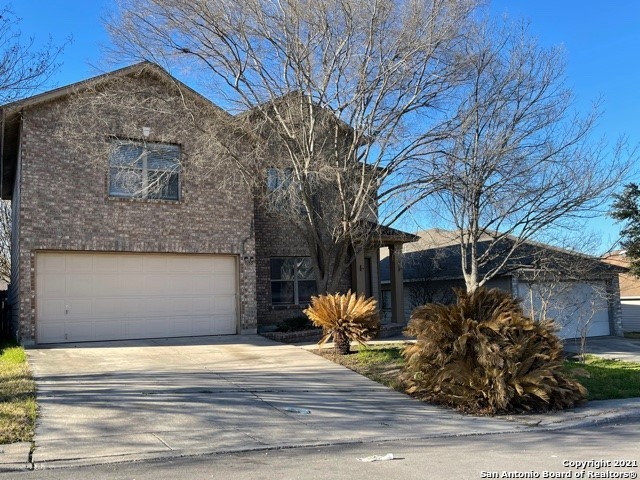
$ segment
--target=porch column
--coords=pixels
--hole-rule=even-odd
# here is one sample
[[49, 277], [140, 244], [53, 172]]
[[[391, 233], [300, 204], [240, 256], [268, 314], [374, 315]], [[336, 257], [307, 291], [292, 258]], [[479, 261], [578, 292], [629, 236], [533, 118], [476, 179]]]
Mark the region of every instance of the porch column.
[[354, 289], [357, 294], [365, 294], [366, 290], [365, 263], [364, 249], [358, 249], [355, 254], [354, 271]]
[[401, 243], [389, 245], [390, 286], [391, 290], [391, 317], [392, 323], [405, 323], [404, 312], [404, 299], [403, 276], [402, 247]]

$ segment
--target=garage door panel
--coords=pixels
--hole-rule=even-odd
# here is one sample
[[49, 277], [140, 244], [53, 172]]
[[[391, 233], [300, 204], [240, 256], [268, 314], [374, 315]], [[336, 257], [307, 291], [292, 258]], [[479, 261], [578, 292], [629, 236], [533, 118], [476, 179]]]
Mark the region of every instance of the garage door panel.
[[188, 293], [192, 291], [191, 284], [192, 278], [190, 273], [184, 274], [176, 274], [174, 273], [168, 277], [168, 284], [173, 292], [180, 293]]
[[561, 282], [557, 284], [535, 284], [522, 281], [519, 285], [519, 296], [523, 299], [525, 312], [529, 313], [533, 300], [533, 307], [537, 319], [541, 312], [546, 312], [546, 317], [555, 320], [560, 338], [577, 338], [583, 335], [590, 336], [602, 336], [610, 334], [609, 315], [604, 284], [598, 282], [592, 283]]
[[205, 294], [209, 292], [214, 291], [216, 281], [209, 275], [194, 274], [192, 277], [192, 287], [191, 289], [193, 294]]
[[124, 295], [142, 295], [145, 291], [145, 275], [141, 273], [123, 272], [122, 280], [123, 279], [122, 285], [124, 289]]
[[190, 310], [193, 315], [209, 315], [213, 314], [213, 303], [212, 298], [208, 297], [192, 297], [191, 299]]
[[96, 317], [107, 318], [119, 318], [125, 315], [126, 311], [126, 307], [122, 301], [116, 297], [99, 297], [93, 299], [93, 312]]
[[94, 295], [93, 282], [94, 276], [90, 274], [86, 274], [81, 274], [71, 275], [67, 274], [65, 279], [66, 287], [66, 296], [71, 297], [91, 297]]
[[113, 336], [114, 339], [122, 339], [126, 338], [123, 321], [103, 321], [101, 322], [92, 322], [92, 329], [87, 333], [93, 337], [100, 337]]
[[200, 273], [211, 273], [215, 271], [215, 262], [213, 258], [209, 257], [200, 259], [194, 258], [190, 259], [190, 272], [195, 274]]
[[223, 295], [230, 295], [234, 294], [237, 288], [235, 278], [235, 276], [229, 275], [217, 275], [213, 280], [212, 288], [219, 292]]
[[64, 254], [47, 254], [46, 257], [41, 259], [41, 263], [39, 263], [38, 268], [39, 272], [44, 273], [64, 274], [66, 270], [65, 263], [65, 258], [66, 258]]
[[93, 255], [67, 255], [65, 260], [66, 266], [66, 273], [91, 273], [93, 270]]
[[153, 291], [159, 294], [167, 295], [172, 293], [173, 290], [167, 281], [165, 275], [145, 275], [144, 280], [144, 291], [147, 292]]
[[224, 274], [234, 276], [235, 274], [235, 263], [233, 258], [228, 257], [224, 258], [214, 258], [214, 271], [220, 274]]
[[229, 329], [232, 328], [235, 322], [232, 316], [226, 315], [216, 315], [214, 325], [215, 330], [214, 334], [222, 334]]
[[38, 338], [46, 338], [50, 342], [63, 342], [68, 340], [65, 337], [65, 326], [64, 322], [55, 322], [51, 321], [45, 324], [39, 324], [37, 330]]
[[53, 319], [64, 318], [65, 314], [65, 300], [61, 299], [54, 299], [39, 303], [39, 312], [42, 317]]
[[224, 296], [216, 296], [213, 300], [213, 309], [215, 313], [228, 315], [232, 315], [235, 313], [236, 305], [236, 301], [235, 296], [230, 295]]
[[44, 274], [38, 277], [38, 281], [36, 283], [38, 291], [42, 296], [52, 298], [63, 296], [66, 294], [66, 276], [63, 274]]
[[121, 255], [117, 257], [118, 267], [118, 272], [121, 273], [134, 272], [132, 273], [142, 272], [143, 266], [143, 261], [142, 256], [138, 255]]
[[118, 274], [118, 262], [110, 255], [95, 255], [93, 261], [93, 271], [97, 273], [104, 274]]
[[41, 343], [202, 335], [235, 334], [237, 321], [236, 262], [234, 257], [185, 255], [58, 253], [42, 253], [37, 255], [36, 281], [37, 341]]
[[171, 256], [167, 257], [167, 261], [166, 265], [167, 267], [167, 271], [173, 274], [185, 273], [189, 273], [191, 270], [191, 261], [185, 261], [185, 259], [178, 256]]
[[93, 297], [104, 297], [119, 296], [125, 293], [126, 289], [122, 288], [122, 280], [120, 276], [107, 272], [107, 273], [93, 276]]
[[81, 321], [87, 318], [92, 318], [94, 315], [94, 309], [92, 308], [93, 300], [84, 298], [70, 298], [66, 300], [65, 311], [65, 315], [71, 319], [76, 319]]
[[213, 335], [219, 333], [216, 329], [216, 321], [209, 316], [194, 316], [192, 320], [192, 327], [194, 331], [201, 335], [205, 335], [205, 331], [213, 331]]
[[151, 272], [156, 273], [160, 272], [163, 273], [167, 273], [167, 261], [165, 256], [159, 256], [147, 256], [143, 258], [143, 272]]

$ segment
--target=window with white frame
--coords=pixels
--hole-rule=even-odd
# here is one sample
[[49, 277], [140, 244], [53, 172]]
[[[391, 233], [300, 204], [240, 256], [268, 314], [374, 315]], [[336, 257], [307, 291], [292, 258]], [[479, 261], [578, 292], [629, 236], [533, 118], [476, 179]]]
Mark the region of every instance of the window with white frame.
[[316, 285], [310, 257], [275, 257], [270, 259], [271, 299], [272, 305], [306, 305], [310, 302], [311, 296], [316, 294]]
[[128, 140], [115, 140], [111, 143], [109, 179], [109, 195], [113, 197], [138, 198], [173, 200], [179, 200], [180, 180], [180, 158], [181, 150], [179, 145]]

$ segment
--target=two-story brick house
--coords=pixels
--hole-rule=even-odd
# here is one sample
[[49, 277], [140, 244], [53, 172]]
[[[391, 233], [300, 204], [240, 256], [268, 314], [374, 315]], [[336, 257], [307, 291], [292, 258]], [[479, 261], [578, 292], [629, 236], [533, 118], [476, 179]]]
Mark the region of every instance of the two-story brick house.
[[[220, 171], [192, 163], [201, 134], [180, 111], [165, 109], [155, 114], [115, 105], [86, 113], [86, 126], [95, 136], [84, 138], [60, 134], [60, 123], [65, 116], [83, 114], [69, 99], [80, 91], [100, 92], [116, 79], [126, 80], [139, 103], [154, 98], [177, 98], [197, 104], [211, 122], [224, 125], [230, 114], [180, 83], [156, 65], [139, 64], [3, 106], [1, 136], [2, 198], [13, 201], [12, 276], [8, 296], [12, 309], [12, 329], [23, 344], [248, 333], [301, 313], [311, 293], [305, 247], [284, 223], [261, 209], [243, 181], [231, 181]], [[382, 244], [398, 247], [412, 237], [388, 228], [365, 248], [360, 248], [344, 286], [376, 296], [378, 292], [378, 247]], [[164, 187], [142, 196], [138, 193], [160, 177], [165, 178]], [[395, 299], [401, 307], [402, 283], [400, 262], [396, 262], [397, 276]]]

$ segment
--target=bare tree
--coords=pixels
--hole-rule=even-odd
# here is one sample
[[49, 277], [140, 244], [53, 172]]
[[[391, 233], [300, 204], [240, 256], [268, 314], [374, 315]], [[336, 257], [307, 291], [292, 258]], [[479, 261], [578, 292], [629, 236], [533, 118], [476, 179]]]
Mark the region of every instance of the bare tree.
[[[598, 313], [606, 312], [614, 298], [610, 283], [613, 276], [617, 275], [616, 269], [602, 262], [598, 258], [576, 252], [576, 245], [573, 241], [571, 250], [564, 250], [546, 247], [533, 250], [531, 268], [523, 269], [519, 274], [519, 295], [523, 301], [525, 311], [530, 317], [540, 321], [553, 318], [560, 331], [564, 330], [564, 337], [573, 339], [583, 360], [584, 358], [587, 338]], [[589, 243], [588, 238], [583, 238], [580, 246], [584, 249]]]
[[59, 65], [56, 60], [63, 47], [54, 45], [51, 40], [41, 48], [37, 49], [33, 38], [24, 39], [19, 29], [19, 19], [7, 8], [2, 8], [0, 12], [0, 104], [4, 104], [16, 99], [27, 95], [41, 87], [49, 80], [51, 75]]
[[410, 2], [345, 0], [288, 1], [121, 0], [119, 11], [108, 24], [120, 58], [142, 59], [189, 72], [202, 88], [236, 114], [237, 127], [263, 139], [268, 148], [245, 155], [236, 153], [237, 142], [224, 146], [229, 155], [224, 168], [241, 171], [253, 194], [258, 196], [272, 213], [286, 219], [308, 246], [319, 292], [335, 291], [353, 256], [353, 252], [372, 234], [380, 205], [387, 197], [384, 189], [378, 190], [395, 166], [413, 156], [430, 137], [414, 129], [417, 120], [430, 118], [445, 92], [457, 81], [457, 45], [475, 7], [475, 0], [414, 0]]
[[[42, 48], [35, 48], [35, 41], [32, 37], [25, 40], [19, 29], [20, 21], [8, 7], [0, 9], [0, 105], [5, 104], [34, 92], [48, 82], [51, 76], [58, 67], [57, 58], [64, 46], [55, 46], [50, 39]], [[10, 279], [11, 259], [10, 251], [11, 241], [11, 203], [0, 199], [0, 280], [8, 283]], [[4, 146], [2, 141], [0, 152], [1, 157]]]
[[7, 283], [10, 281], [11, 267], [11, 203], [8, 201], [0, 200], [0, 281]]
[[470, 31], [463, 55], [467, 66], [466, 80], [451, 98], [452, 117], [445, 126], [449, 134], [407, 168], [408, 182], [419, 191], [413, 196], [427, 198], [426, 205], [455, 230], [461, 253], [461, 266], [467, 290], [471, 292], [482, 286], [510, 263], [521, 245], [528, 239], [541, 238], [542, 234], [577, 225], [577, 219], [594, 216], [630, 166], [635, 152], [625, 152], [621, 141], [610, 153], [603, 142], [592, 140], [596, 113], [583, 116], [572, 113], [572, 94], [564, 85], [564, 67], [562, 53], [558, 48], [544, 49], [528, 35], [526, 26], [506, 24], [498, 27], [485, 23]]
[[407, 283], [405, 287], [412, 310], [421, 306], [432, 303], [450, 304], [455, 303], [456, 296], [453, 289], [447, 286], [440, 285], [428, 280], [420, 280]]

